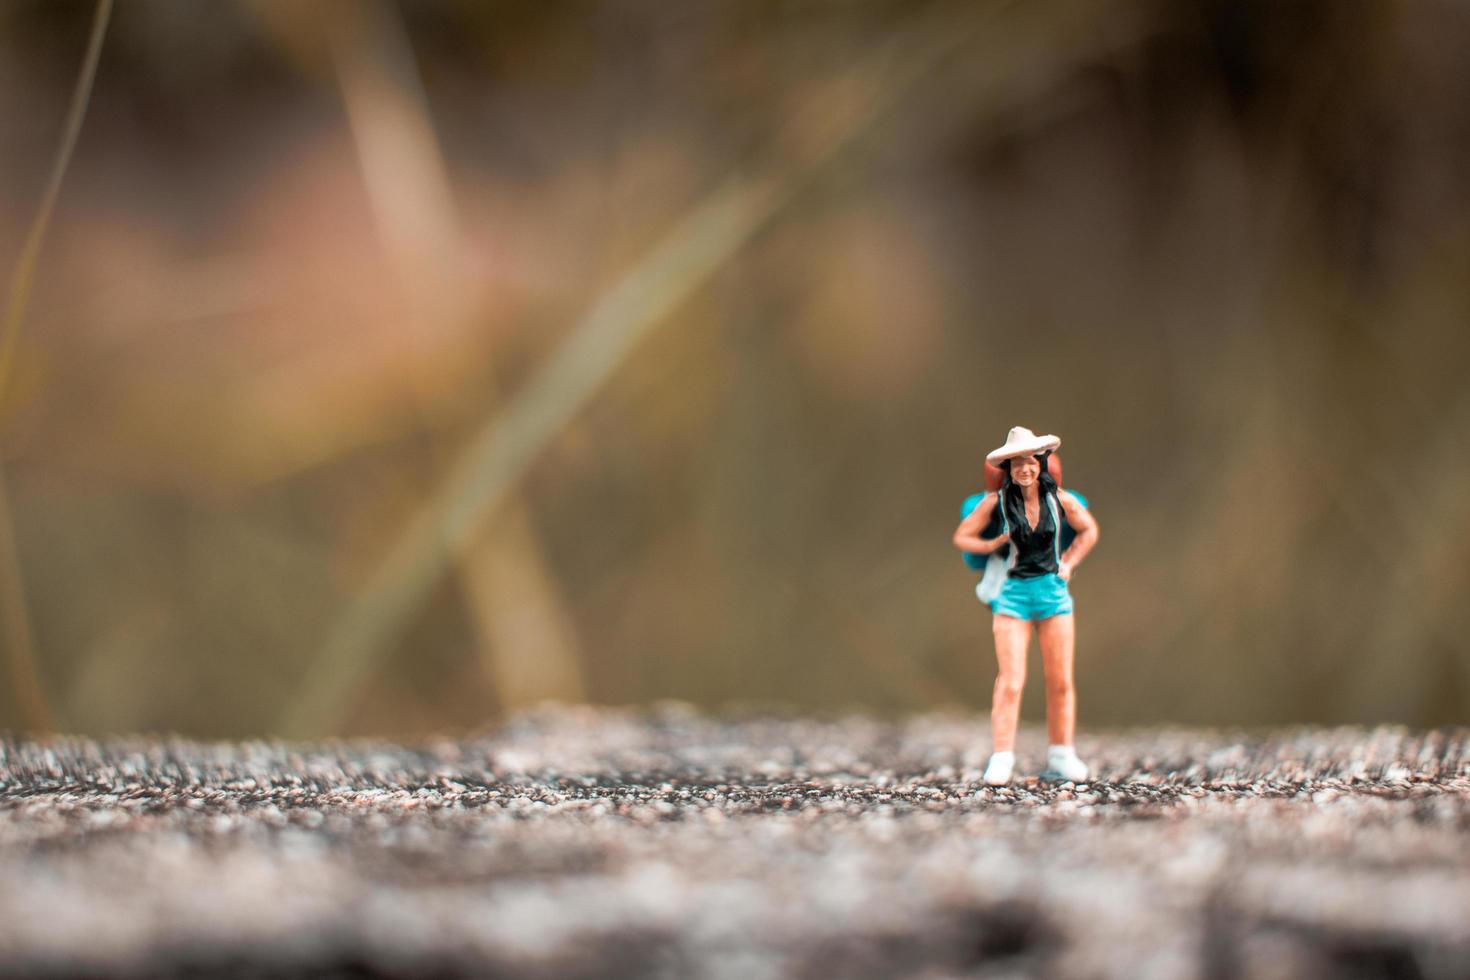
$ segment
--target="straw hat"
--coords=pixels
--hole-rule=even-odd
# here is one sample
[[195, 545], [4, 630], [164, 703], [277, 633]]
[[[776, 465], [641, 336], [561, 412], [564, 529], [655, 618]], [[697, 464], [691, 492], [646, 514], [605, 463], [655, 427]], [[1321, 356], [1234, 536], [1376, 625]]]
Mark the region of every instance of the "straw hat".
[[1061, 439], [1054, 435], [1038, 436], [1027, 428], [1018, 426], [1010, 429], [1006, 439], [1005, 445], [987, 454], [986, 461], [992, 464], [998, 464], [1003, 461], [1017, 457], [1052, 451], [1060, 446]]

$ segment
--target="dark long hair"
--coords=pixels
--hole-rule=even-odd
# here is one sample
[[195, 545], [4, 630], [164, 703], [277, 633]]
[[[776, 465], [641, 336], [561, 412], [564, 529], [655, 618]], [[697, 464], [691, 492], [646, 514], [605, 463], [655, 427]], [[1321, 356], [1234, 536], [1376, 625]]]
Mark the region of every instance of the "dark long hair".
[[1036, 529], [1032, 529], [1026, 516], [1023, 490], [1011, 481], [1011, 460], [1007, 459], [1000, 464], [1004, 474], [1001, 490], [1001, 502], [1010, 531], [1010, 539], [1018, 544], [1023, 544], [1034, 535], [1039, 536], [1056, 531], [1047, 501], [1047, 494], [1055, 494], [1059, 487], [1049, 472], [1047, 464], [1050, 451], [1033, 454], [1040, 464], [1039, 486], [1040, 494], [1040, 516]]

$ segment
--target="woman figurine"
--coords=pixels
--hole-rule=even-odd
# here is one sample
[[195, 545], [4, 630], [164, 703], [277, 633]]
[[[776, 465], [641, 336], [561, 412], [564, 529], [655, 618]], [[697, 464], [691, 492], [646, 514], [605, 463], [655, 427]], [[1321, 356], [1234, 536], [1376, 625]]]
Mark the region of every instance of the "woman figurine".
[[[1099, 533], [1097, 522], [1073, 494], [1059, 488], [1047, 471], [1047, 458], [1061, 443], [1054, 435], [1038, 436], [1024, 426], [1010, 429], [1005, 445], [987, 455], [987, 461], [1004, 470], [1002, 485], [997, 494], [988, 494], [962, 522], [952, 538], [959, 550], [989, 556], [1009, 547], [1003, 566], [997, 556], [990, 561], [997, 566], [976, 591], [992, 590], [1001, 571], [1005, 580], [990, 603], [999, 670], [994, 689], [992, 717], [993, 751], [984, 774], [986, 785], [1002, 785], [1010, 781], [1014, 763], [1014, 744], [1032, 627], [1036, 623], [1045, 676], [1049, 746], [1044, 779], [1084, 781], [1090, 772], [1073, 747], [1076, 711], [1073, 666], [1075, 637], [1072, 599], [1067, 587], [1074, 570], [1095, 544]], [[1063, 517], [1077, 535], [1064, 553], [1059, 542]], [[980, 535], [999, 508], [1000, 536], [986, 539]]]

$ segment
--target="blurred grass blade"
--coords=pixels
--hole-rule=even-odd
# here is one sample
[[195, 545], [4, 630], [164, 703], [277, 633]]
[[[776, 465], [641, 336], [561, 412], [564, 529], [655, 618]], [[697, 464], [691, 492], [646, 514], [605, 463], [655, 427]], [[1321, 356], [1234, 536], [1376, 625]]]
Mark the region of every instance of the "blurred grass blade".
[[89, 101], [103, 42], [113, 6], [112, 0], [98, 0], [87, 49], [71, 101], [60, 147], [50, 173], [40, 207], [29, 229], [12, 277], [3, 327], [0, 331], [0, 411], [7, 405], [6, 396], [20, 331], [29, 301], [37, 261], [72, 153], [78, 138]]
[[309, 668], [297, 697], [280, 719], [278, 730], [291, 737], [334, 730], [346, 702], [383, 659], [444, 572], [541, 451], [574, 418], [660, 320], [703, 285], [792, 199], [801, 186], [826, 168], [912, 91], [916, 82], [974, 38], [984, 18], [941, 17], [920, 30], [919, 41], [877, 52], [863, 69], [845, 74], [832, 102], [805, 106], [801, 130], [781, 134], [799, 137], [786, 156], [800, 161], [787, 170], [759, 176], [733, 175], [709, 193], [638, 262], [596, 300], [546, 366], [503, 411], [475, 437], [424, 509], [402, 532], [388, 556], [333, 629], [320, 656]]
[[[40, 206], [30, 226], [11, 280], [0, 339], [0, 420], [8, 410], [9, 381], [34, 279], [36, 264], [86, 112], [112, 8], [112, 0], [98, 0], [90, 36], [65, 123], [62, 141], [50, 172]], [[52, 718], [39, 679], [25, 597], [4, 470], [0, 464], [0, 614], [4, 620], [4, 639], [12, 689], [25, 726], [35, 732], [51, 731]]]
[[357, 158], [378, 232], [388, 249], [399, 274], [411, 288], [413, 304], [441, 301], [438, 286], [458, 294], [455, 281], [458, 233], [448, 171], [429, 112], [419, 72], [407, 33], [396, 7], [381, 0], [346, 0], [325, 8], [330, 18], [325, 26], [337, 81], [344, 101]]
[[[352, 0], [332, 6], [326, 29], [356, 151], [378, 233], [392, 262], [405, 303], [400, 315], [412, 334], [440, 335], [452, 323], [475, 315], [461, 263], [462, 251], [449, 177], [408, 33], [397, 7], [379, 0]], [[458, 565], [477, 638], [481, 665], [505, 708], [549, 699], [575, 702], [586, 695], [574, 626], [529, 514], [514, 496], [504, 502], [495, 534], [478, 534], [458, 551]], [[436, 378], [425, 371], [414, 372], [420, 416], [428, 421]], [[495, 394], [482, 382], [482, 397], [492, 404]]]
[[664, 243], [600, 300], [549, 365], [493, 423], [485, 427], [449, 474], [439, 492], [402, 533], [388, 557], [339, 622], [278, 728], [293, 737], [333, 728], [346, 699], [384, 656], [386, 645], [396, 637], [491, 508], [497, 504], [536, 455], [575, 414], [645, 332], [746, 237], [770, 210], [773, 188], [734, 180], [704, 203], [665, 239]]

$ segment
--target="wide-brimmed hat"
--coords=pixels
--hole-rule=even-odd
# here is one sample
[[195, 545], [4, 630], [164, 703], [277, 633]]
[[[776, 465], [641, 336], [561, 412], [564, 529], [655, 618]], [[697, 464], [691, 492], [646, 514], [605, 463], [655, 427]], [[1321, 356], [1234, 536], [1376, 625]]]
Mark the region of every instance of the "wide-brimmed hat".
[[1017, 457], [1052, 451], [1060, 446], [1061, 439], [1054, 435], [1038, 436], [1027, 428], [1018, 426], [1010, 429], [1007, 436], [1005, 445], [987, 454], [986, 461], [992, 464], [998, 464], [1003, 461]]

